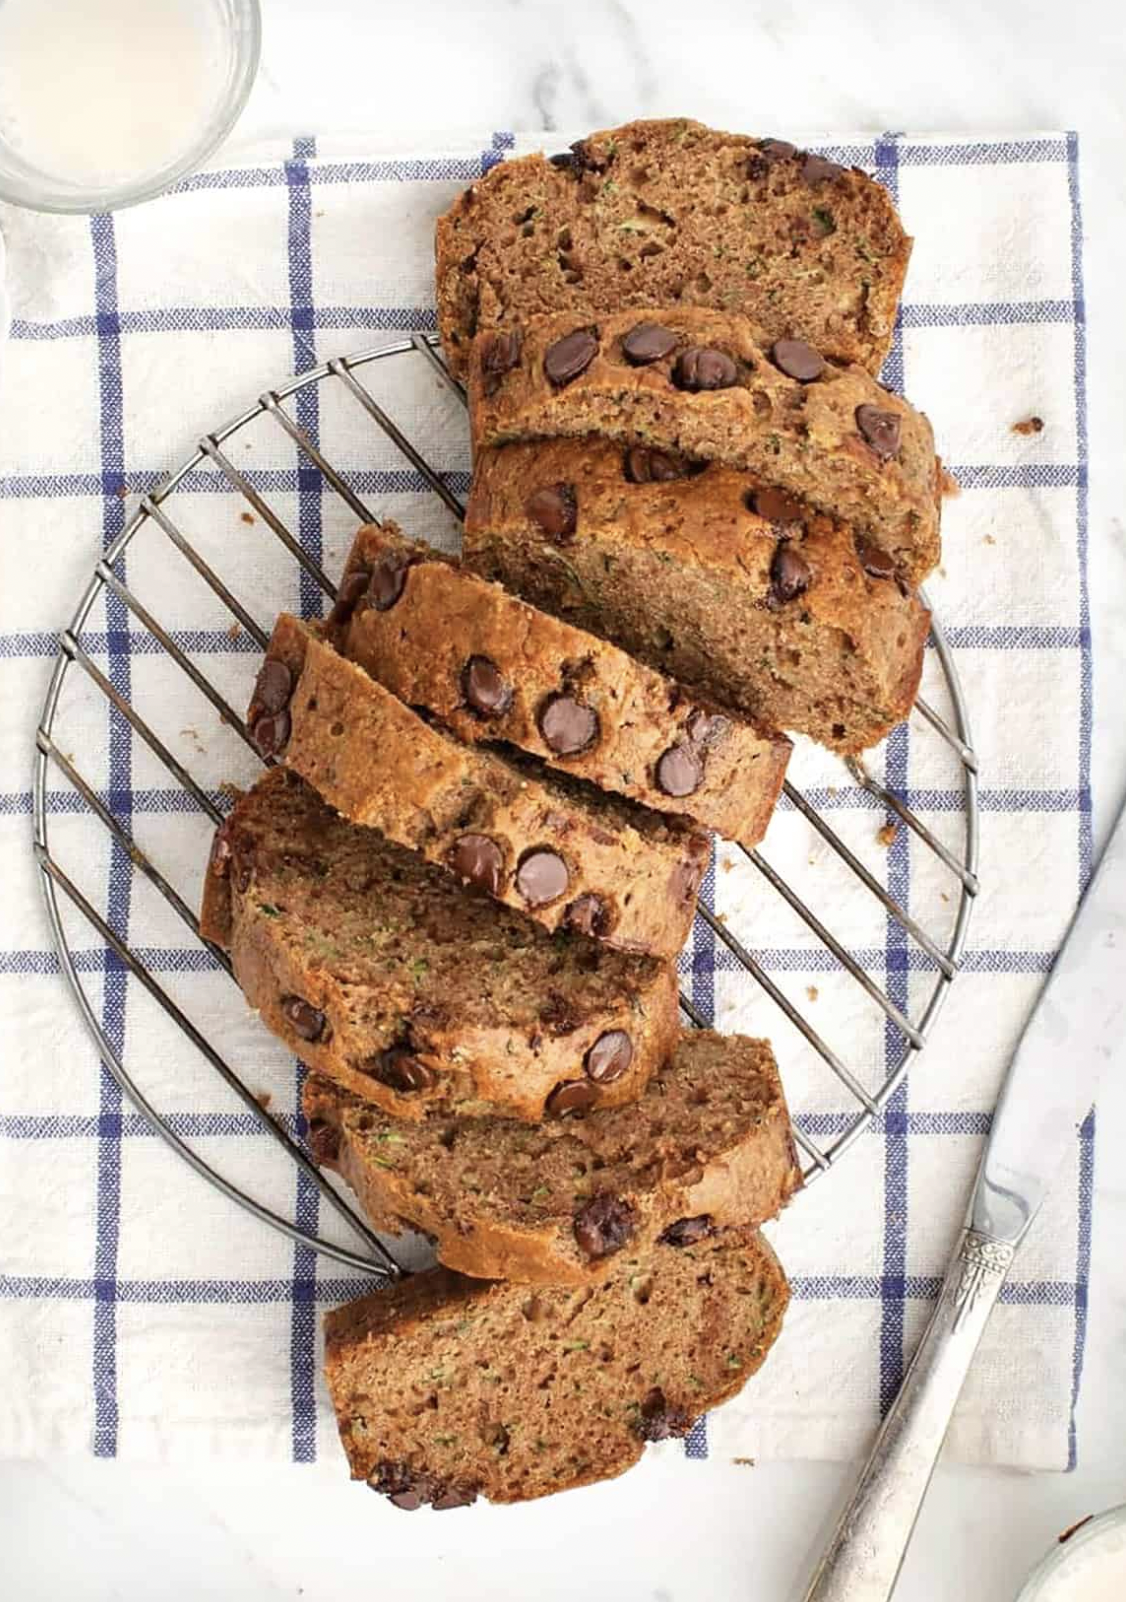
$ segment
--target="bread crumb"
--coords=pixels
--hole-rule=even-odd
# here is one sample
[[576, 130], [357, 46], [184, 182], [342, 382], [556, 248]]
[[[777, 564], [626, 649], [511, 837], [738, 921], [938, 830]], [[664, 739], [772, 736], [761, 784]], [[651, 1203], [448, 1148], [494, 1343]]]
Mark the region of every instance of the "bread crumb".
[[206, 749], [201, 740], [198, 730], [192, 726], [188, 726], [183, 728], [179, 731], [181, 735], [191, 740], [195, 748], [197, 754], [202, 755], [206, 754]]
[[940, 493], [942, 497], [953, 498], [961, 495], [961, 487], [958, 480], [943, 466], [940, 470]]
[[123, 484], [116, 489], [115, 493], [118, 498], [124, 501], [130, 492], [126, 486]]
[[889, 848], [895, 841], [898, 825], [894, 822], [889, 822], [877, 831], [876, 838], [879, 843], [886, 848]]
[[1075, 1522], [1063, 1530], [1057, 1537], [1058, 1544], [1065, 1544], [1078, 1530], [1091, 1521], [1094, 1515], [1089, 1514]]
[[994, 536], [987, 534], [983, 537], [983, 542], [990, 545], [994, 545], [996, 542]]
[[726, 925], [728, 921], [728, 914], [722, 912], [717, 914], [716, 915], [716, 921], [722, 925]]
[[826, 792], [829, 796], [834, 797], [839, 794], [839, 787], [835, 785], [831, 784], [826, 787]]
[[817, 986], [813, 985], [806, 986], [806, 993], [810, 1002], [816, 1002], [819, 997], [819, 991]]
[[736, 1456], [730, 1461], [735, 1465], [756, 1467], [756, 1460], [751, 1457]]
[[950, 899], [948, 892], [940, 892], [940, 896], [943, 902], [948, 904]]
[[1013, 424], [1011, 432], [1021, 435], [1032, 435], [1040, 433], [1044, 427], [1043, 419], [1035, 414]]
[[240, 515], [240, 520], [247, 525], [253, 525], [256, 520], [251, 512], [244, 510]]
[[254, 1093], [254, 1099], [264, 1112], [268, 1112], [272, 1101], [272, 1093], [265, 1090], [261, 1090]]
[[723, 872], [727, 873], [733, 870], [734, 866], [734, 859], [730, 857], [725, 856], [720, 859], [720, 865]]
[[228, 638], [233, 641], [238, 639], [241, 632], [241, 626], [237, 618], [226, 631]]

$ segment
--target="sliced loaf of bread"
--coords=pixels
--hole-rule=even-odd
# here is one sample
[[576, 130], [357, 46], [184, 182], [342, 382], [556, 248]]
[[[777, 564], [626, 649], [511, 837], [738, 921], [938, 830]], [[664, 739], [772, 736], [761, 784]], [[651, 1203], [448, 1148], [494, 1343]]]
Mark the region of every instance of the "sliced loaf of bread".
[[802, 1183], [785, 1102], [769, 1043], [705, 1031], [687, 1031], [670, 1062], [656, 1073], [637, 1103], [534, 1127], [503, 1119], [434, 1118], [410, 1125], [395, 1121], [314, 1075], [304, 1086], [304, 1108], [315, 1158], [347, 1179], [375, 1227], [395, 1234], [412, 1227], [433, 1237], [440, 1262], [469, 1275], [533, 1283], [582, 1284], [603, 1277], [624, 1249], [638, 1253], [664, 1239], [682, 1242], [703, 1237], [719, 1227], [758, 1224], [774, 1216]]
[[533, 1121], [587, 1107], [633, 1100], [675, 1046], [678, 1008], [675, 973], [665, 962], [620, 951], [580, 935], [549, 934], [525, 915], [465, 890], [449, 875], [375, 832], [342, 820], [295, 773], [275, 766], [237, 804], [216, 835], [206, 878], [201, 923], [203, 936], [229, 949], [235, 977], [263, 1022], [315, 1071], [398, 1117], [417, 1119], [432, 1111], [507, 1115]]
[[726, 711], [631, 658], [624, 651], [530, 606], [421, 543], [406, 542], [393, 525], [370, 526], [358, 532], [327, 629], [337, 648], [410, 706], [424, 708], [466, 743], [510, 744], [571, 775], [664, 812], [684, 816], [750, 847], [763, 837], [782, 783], [791, 744], [782, 736], [761, 734], [746, 718]]
[[[611, 639], [640, 659], [765, 726], [801, 732], [845, 754], [872, 746], [908, 713], [918, 687], [930, 615], [915, 594], [900, 587], [891, 557], [847, 524], [772, 488], [754, 474], [588, 436], [487, 447], [478, 456], [466, 517], [463, 560], [475, 571], [575, 625]], [[552, 513], [557, 502], [573, 510], [564, 527]]]
[[693, 308], [670, 308], [607, 314], [592, 322], [569, 315], [546, 317], [478, 337], [473, 349], [469, 389], [474, 449], [520, 439], [599, 434], [623, 443], [671, 451], [753, 472], [769, 484], [849, 522], [888, 554], [909, 586], [919, 585], [939, 560], [940, 471], [929, 421], [900, 397], [882, 388], [862, 366], [838, 366], [801, 341], [781, 340], [764, 347], [745, 317]]
[[830, 355], [877, 371], [888, 349], [911, 246], [887, 190], [857, 167], [845, 167], [780, 140], [719, 132], [683, 118], [636, 122], [589, 136], [558, 156], [531, 155], [502, 162], [460, 196], [438, 223], [436, 244], [439, 327], [450, 366], [463, 375], [473, 334], [543, 313], [566, 312], [589, 319], [623, 308], [681, 304], [740, 311], [761, 327], [767, 339], [801, 337]]
[[686, 1434], [695, 1419], [737, 1393], [762, 1364], [778, 1334], [789, 1297], [784, 1273], [768, 1245], [753, 1231], [726, 1231], [680, 1246], [671, 1243], [619, 1255], [605, 1280], [583, 1287], [537, 1287], [473, 1280], [442, 1268], [419, 1274], [326, 1315], [325, 1372], [351, 1474], [405, 1509], [458, 1507], [482, 1496], [494, 1502], [519, 1502], [616, 1476], [638, 1461], [647, 1442]]
[[630, 950], [673, 958], [685, 943], [710, 849], [709, 836], [678, 818], [652, 811], [555, 772], [539, 762], [464, 744], [438, 725], [426, 721], [363, 670], [337, 653], [312, 626], [284, 613], [275, 624], [247, 717], [265, 755], [279, 755], [342, 815], [420, 853], [470, 885], [524, 911], [547, 927], [577, 930]]

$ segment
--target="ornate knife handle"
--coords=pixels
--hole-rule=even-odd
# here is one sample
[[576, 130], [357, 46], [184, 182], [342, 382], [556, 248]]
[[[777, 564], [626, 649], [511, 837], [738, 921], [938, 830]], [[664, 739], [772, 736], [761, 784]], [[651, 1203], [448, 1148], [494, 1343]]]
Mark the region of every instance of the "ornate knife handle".
[[897, 1396], [878, 1433], [863, 1473], [805, 1596], [805, 1602], [884, 1602], [891, 1596], [956, 1403], [985, 1326], [1015, 1254], [1015, 1246], [966, 1229], [949, 1269], [934, 1313]]

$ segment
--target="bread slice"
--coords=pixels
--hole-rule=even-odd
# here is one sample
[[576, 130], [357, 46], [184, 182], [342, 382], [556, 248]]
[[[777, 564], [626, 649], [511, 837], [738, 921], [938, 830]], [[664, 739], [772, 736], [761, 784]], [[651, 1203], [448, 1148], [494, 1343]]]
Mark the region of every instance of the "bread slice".
[[537, 610], [422, 544], [405, 541], [392, 524], [360, 529], [349, 556], [337, 606], [329, 621], [329, 636], [341, 651], [409, 705], [424, 708], [466, 742], [513, 745], [578, 778], [658, 810], [685, 816], [749, 847], [762, 839], [779, 792], [791, 747], [783, 737], [762, 734], [743, 718], [727, 712], [632, 659], [620, 649]]
[[551, 771], [533, 759], [511, 759], [482, 747], [468, 747], [437, 725], [428, 723], [360, 668], [339, 655], [311, 626], [283, 613], [275, 625], [248, 714], [249, 726], [265, 730], [266, 752], [279, 755], [346, 819], [378, 828], [388, 839], [411, 848], [478, 889], [524, 911], [550, 929], [569, 927], [627, 949], [674, 958], [686, 940], [710, 850], [709, 837], [682, 820], [638, 806]]
[[698, 1238], [718, 1227], [758, 1224], [774, 1216], [802, 1183], [782, 1087], [768, 1042], [706, 1031], [684, 1032], [672, 1060], [653, 1077], [638, 1103], [532, 1128], [510, 1120], [434, 1118], [410, 1126], [397, 1123], [312, 1075], [303, 1091], [314, 1156], [348, 1180], [375, 1227], [397, 1234], [406, 1226], [431, 1235], [442, 1263], [472, 1276], [532, 1283], [579, 1284], [602, 1278], [624, 1248], [641, 1252], [667, 1234], [674, 1239]]
[[463, 194], [439, 221], [436, 242], [439, 328], [452, 370], [463, 375], [473, 334], [544, 313], [565, 312], [587, 319], [630, 307], [682, 304], [740, 311], [761, 326], [767, 339], [797, 337], [812, 342], [827, 354], [877, 372], [890, 344], [910, 247], [887, 190], [855, 166], [847, 169], [781, 141], [719, 132], [685, 119], [637, 122], [592, 135], [558, 156], [533, 155], [503, 162]]
[[594, 1286], [539, 1288], [472, 1280], [445, 1269], [429, 1270], [326, 1315], [325, 1373], [351, 1473], [404, 1509], [456, 1507], [483, 1496], [494, 1502], [519, 1502], [616, 1476], [640, 1459], [646, 1442], [685, 1434], [695, 1419], [737, 1393], [762, 1364], [779, 1331], [789, 1296], [783, 1270], [767, 1244], [752, 1231], [729, 1231], [683, 1246], [666, 1244], [618, 1257], [609, 1276]]
[[[611, 639], [640, 659], [765, 726], [801, 732], [845, 754], [874, 745], [907, 714], [918, 688], [930, 615], [916, 596], [899, 588], [890, 558], [845, 523], [767, 487], [758, 476], [716, 464], [695, 463], [589, 436], [487, 447], [477, 459], [466, 518], [463, 560], [475, 571], [571, 623]], [[552, 535], [535, 514], [551, 491], [575, 506], [575, 526], [567, 536]]]
[[550, 935], [525, 915], [462, 889], [452, 877], [370, 830], [341, 820], [296, 774], [275, 766], [239, 801], [216, 835], [206, 880], [201, 926], [205, 937], [229, 948], [236, 979], [263, 1022], [314, 1070], [396, 1116], [416, 1119], [433, 1110], [539, 1119], [582, 1106], [613, 1105], [635, 1098], [672, 1049], [677, 1035], [677, 991], [672, 967], [647, 957], [621, 952], [579, 935]]
[[882, 388], [863, 367], [834, 365], [809, 346], [790, 341], [763, 347], [746, 318], [694, 308], [677, 307], [601, 315], [596, 324], [563, 314], [477, 337], [468, 382], [474, 450], [519, 439], [598, 434], [626, 444], [677, 452], [756, 473], [767, 483], [849, 522], [891, 557], [904, 581], [917, 586], [939, 560], [939, 470], [929, 421], [901, 398]]

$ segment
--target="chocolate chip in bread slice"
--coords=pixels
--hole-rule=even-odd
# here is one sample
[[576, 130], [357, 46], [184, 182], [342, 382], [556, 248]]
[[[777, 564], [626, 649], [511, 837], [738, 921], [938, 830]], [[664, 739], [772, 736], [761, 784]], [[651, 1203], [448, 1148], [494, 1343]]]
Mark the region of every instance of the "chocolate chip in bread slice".
[[423, 544], [404, 540], [393, 524], [361, 528], [350, 552], [336, 608], [327, 621], [328, 636], [339, 649], [407, 704], [423, 708], [467, 743], [516, 746], [554, 768], [665, 813], [685, 816], [749, 847], [761, 841], [778, 797], [791, 747], [785, 737], [763, 733], [742, 715], [731, 713], [631, 658], [623, 650], [530, 606]]
[[420, 1118], [432, 1111], [501, 1114], [533, 1121], [583, 1107], [632, 1101], [668, 1055], [677, 1037], [677, 985], [671, 965], [567, 933], [550, 934], [526, 915], [463, 889], [452, 876], [369, 829], [343, 820], [291, 771], [275, 766], [241, 797], [217, 833], [206, 875], [201, 933], [229, 950], [236, 979], [263, 1022], [315, 1071], [400, 1118]]
[[760, 327], [766, 339], [797, 338], [810, 342], [825, 354], [877, 372], [889, 347], [911, 247], [887, 190], [859, 168], [843, 166], [780, 140], [720, 132], [684, 118], [636, 122], [592, 135], [555, 156], [531, 155], [502, 162], [465, 192], [438, 222], [436, 244], [439, 325], [444, 349], [455, 373], [465, 375], [472, 336], [544, 313], [559, 312], [590, 320], [627, 308], [677, 303], [743, 313]]
[[400, 1124], [313, 1075], [305, 1082], [303, 1103], [314, 1156], [346, 1178], [376, 1228], [398, 1234], [407, 1226], [432, 1236], [440, 1262], [475, 1277], [558, 1284], [593, 1282], [604, 1275], [624, 1250], [636, 1252], [666, 1240], [685, 1242], [726, 1226], [759, 1224], [774, 1216], [802, 1183], [780, 1079], [768, 1042], [701, 1030], [684, 1032], [670, 1062], [658, 1071], [637, 1103], [533, 1127], [502, 1119], [433, 1118], [411, 1126]]
[[[466, 516], [463, 561], [475, 571], [569, 622], [614, 641], [635, 656], [765, 726], [801, 732], [844, 754], [856, 753], [875, 744], [908, 713], [917, 691], [929, 625], [929, 611], [897, 578], [891, 557], [849, 525], [738, 469], [588, 436], [491, 446], [478, 453]], [[565, 539], [539, 513], [548, 492], [566, 496], [576, 511]]]
[[850, 523], [894, 562], [897, 573], [914, 588], [939, 561], [940, 475], [930, 423], [901, 397], [883, 389], [862, 366], [840, 366], [806, 343], [787, 339], [764, 345], [747, 318], [689, 306], [603, 314], [595, 322], [559, 314], [479, 336], [474, 345], [468, 385], [474, 450], [515, 440], [597, 434], [627, 445], [717, 462], [757, 474], [766, 483]]
[[473, 1280], [442, 1268], [423, 1273], [325, 1315], [325, 1374], [351, 1473], [404, 1509], [458, 1507], [483, 1497], [495, 1502], [523, 1501], [616, 1476], [638, 1461], [647, 1442], [685, 1435], [699, 1416], [736, 1394], [762, 1365], [780, 1329], [789, 1294], [783, 1270], [767, 1243], [753, 1231], [725, 1231], [682, 1245], [667, 1243], [618, 1256], [608, 1277], [593, 1287], [537, 1287]]

